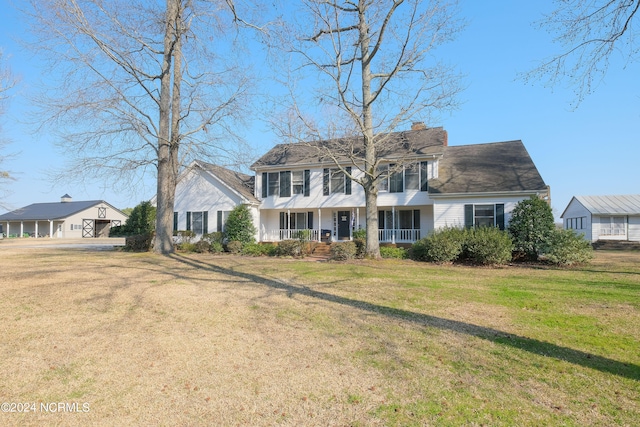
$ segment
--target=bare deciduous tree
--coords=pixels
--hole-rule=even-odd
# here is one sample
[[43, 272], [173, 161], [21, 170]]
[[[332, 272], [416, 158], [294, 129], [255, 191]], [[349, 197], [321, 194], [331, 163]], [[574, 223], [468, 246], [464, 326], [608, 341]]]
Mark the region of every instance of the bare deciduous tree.
[[[0, 119], [3, 115], [5, 102], [9, 99], [9, 91], [15, 86], [16, 82], [9, 67], [4, 65], [3, 51], [0, 48]], [[0, 207], [7, 209], [8, 207], [2, 202], [6, 197], [7, 191], [3, 184], [13, 179], [10, 172], [4, 168], [0, 168], [0, 197]], [[4, 136], [0, 126], [0, 148], [4, 148], [8, 144], [8, 140], [4, 138]], [[3, 152], [0, 156], [0, 165], [10, 157], [3, 149]]]
[[248, 152], [235, 131], [235, 124], [243, 118], [250, 85], [245, 69], [236, 63], [233, 34], [228, 35], [226, 22], [232, 23], [237, 14], [229, 6], [231, 0], [166, 0], [165, 4], [140, 0], [34, 0], [28, 13], [33, 32], [38, 36], [34, 48], [48, 57], [51, 68], [48, 74], [49, 91], [39, 100], [41, 116], [49, 129], [54, 131], [65, 156], [71, 160], [60, 176], [101, 178], [108, 185], [120, 185], [123, 191], [134, 191], [148, 173], [157, 174], [157, 219], [155, 252], [166, 253], [173, 252], [172, 229], [176, 180], [179, 168], [196, 158], [208, 160], [218, 164], [237, 165], [242, 155]]
[[640, 3], [636, 0], [559, 0], [557, 8], [540, 22], [540, 26], [546, 29], [555, 36], [554, 41], [562, 46], [561, 52], [544, 60], [539, 66], [525, 76], [531, 79], [546, 80], [547, 84], [554, 85], [564, 79], [574, 87], [578, 103], [594, 91], [594, 85], [601, 81], [608, 69], [611, 57], [617, 52], [622, 55], [624, 62], [637, 60], [638, 48], [635, 39], [640, 33], [637, 18]]
[[[460, 92], [459, 77], [452, 68], [434, 59], [436, 49], [444, 43], [452, 40], [463, 24], [455, 18], [456, 1], [438, 0], [427, 1], [415, 0], [303, 0], [301, 12], [295, 14], [295, 22], [286, 26], [283, 47], [294, 54], [293, 75], [306, 75], [298, 86], [289, 79], [293, 106], [289, 108], [289, 116], [298, 121], [296, 125], [277, 126], [280, 136], [290, 141], [298, 139], [302, 143], [310, 138], [320, 141], [339, 136], [357, 137], [341, 139], [338, 144], [308, 144], [317, 148], [350, 178], [364, 189], [366, 201], [366, 256], [379, 258], [377, 196], [384, 153], [389, 151], [389, 144], [398, 143], [388, 136], [400, 126], [405, 126], [413, 120], [427, 120], [431, 113], [457, 107], [456, 96]], [[303, 110], [302, 105], [319, 106], [319, 111]], [[396, 167], [402, 167], [402, 159], [398, 159]], [[345, 156], [351, 168], [345, 167]]]

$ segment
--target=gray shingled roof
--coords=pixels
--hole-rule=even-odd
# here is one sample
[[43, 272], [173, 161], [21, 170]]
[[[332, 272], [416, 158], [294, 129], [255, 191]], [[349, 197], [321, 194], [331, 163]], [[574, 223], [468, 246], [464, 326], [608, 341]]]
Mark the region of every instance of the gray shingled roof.
[[91, 207], [105, 202], [101, 200], [93, 200], [91, 201], [40, 203], [32, 204], [16, 210], [0, 215], [0, 221], [22, 221], [45, 220], [58, 220], [66, 218], [76, 213], [87, 209]]
[[[332, 150], [340, 162], [347, 162], [355, 155], [361, 159], [363, 155], [362, 137], [353, 137], [351, 138], [340, 138], [323, 141], [304, 143], [278, 144], [254, 163], [250, 169], [256, 169], [301, 164], [319, 164], [332, 162], [331, 158], [326, 154], [327, 150]], [[378, 136], [381, 138], [388, 138], [388, 143], [381, 144], [377, 154], [382, 158], [391, 160], [409, 156], [414, 157], [422, 157], [442, 154], [444, 146], [447, 140], [447, 132], [441, 127], [390, 133]]]
[[606, 195], [604, 196], [575, 196], [576, 199], [587, 209], [593, 214], [602, 215], [640, 215], [640, 195]]
[[198, 165], [204, 170], [212, 174], [223, 182], [233, 190], [240, 194], [244, 198], [252, 202], [259, 203], [259, 202], [254, 195], [255, 177], [212, 164], [201, 161], [196, 161], [197, 166]]
[[546, 191], [546, 185], [522, 142], [515, 141], [445, 147], [444, 155], [439, 164], [439, 175], [438, 179], [429, 180], [429, 193], [433, 195], [443, 194], [497, 192]]

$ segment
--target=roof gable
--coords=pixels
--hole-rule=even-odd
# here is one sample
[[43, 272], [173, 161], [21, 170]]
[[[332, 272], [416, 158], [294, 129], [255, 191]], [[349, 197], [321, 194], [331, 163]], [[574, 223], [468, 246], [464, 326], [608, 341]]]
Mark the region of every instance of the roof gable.
[[439, 162], [438, 178], [429, 181], [429, 195], [470, 193], [547, 191], [547, 187], [521, 140], [514, 141], [445, 147], [444, 155]]
[[197, 161], [193, 163], [203, 170], [209, 173], [226, 186], [246, 200], [253, 203], [258, 203], [258, 200], [254, 197], [255, 177], [212, 164], [200, 161]]
[[[250, 168], [254, 170], [262, 168], [333, 163], [332, 155], [339, 162], [349, 162], [353, 159], [363, 159], [364, 155], [363, 138], [358, 136], [311, 142], [283, 144], [278, 144], [254, 163]], [[447, 132], [441, 127], [431, 128], [375, 135], [380, 144], [378, 150], [379, 158], [391, 160], [404, 158], [408, 156], [413, 158], [426, 157], [441, 155], [447, 142]]]

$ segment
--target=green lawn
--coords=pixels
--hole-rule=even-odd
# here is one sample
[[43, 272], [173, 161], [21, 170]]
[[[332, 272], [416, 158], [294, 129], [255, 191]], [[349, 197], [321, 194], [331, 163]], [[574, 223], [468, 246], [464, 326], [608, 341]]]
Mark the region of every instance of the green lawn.
[[89, 403], [91, 410], [81, 414], [0, 414], [2, 425], [325, 425], [454, 426], [465, 425], [516, 426], [636, 426], [640, 417], [640, 252], [597, 252], [593, 264], [573, 269], [532, 266], [480, 268], [391, 260], [342, 263], [186, 254], [163, 257], [152, 254], [44, 249], [4, 251], [0, 260], [0, 400]]

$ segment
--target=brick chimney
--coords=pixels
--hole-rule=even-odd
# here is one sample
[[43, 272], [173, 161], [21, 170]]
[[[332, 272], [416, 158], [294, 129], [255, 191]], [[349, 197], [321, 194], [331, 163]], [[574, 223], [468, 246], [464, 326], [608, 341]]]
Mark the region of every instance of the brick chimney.
[[424, 122], [413, 122], [411, 128], [411, 130], [423, 130], [427, 129], [427, 128]]
[[445, 130], [443, 130], [443, 146], [448, 146], [448, 132]]

